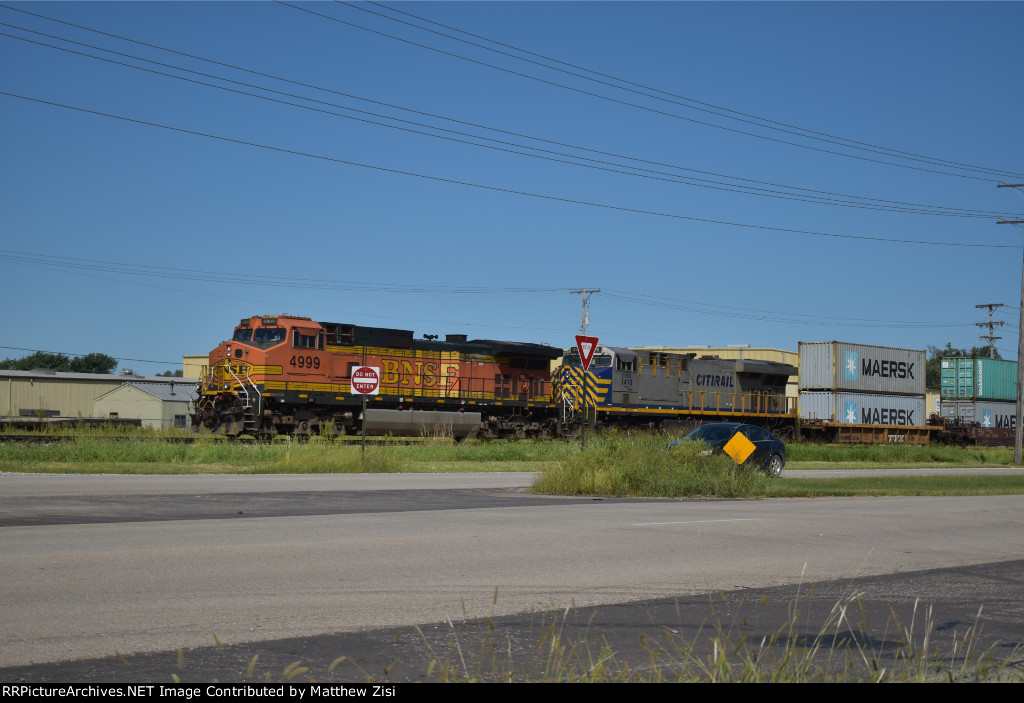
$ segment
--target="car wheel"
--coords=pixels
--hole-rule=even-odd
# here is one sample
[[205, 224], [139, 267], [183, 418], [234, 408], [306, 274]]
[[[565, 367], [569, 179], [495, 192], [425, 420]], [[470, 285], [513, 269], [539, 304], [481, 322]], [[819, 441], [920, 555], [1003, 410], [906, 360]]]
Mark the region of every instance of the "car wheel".
[[774, 453], [770, 458], [766, 466], [766, 473], [772, 477], [779, 477], [783, 468], [783, 462], [780, 456]]

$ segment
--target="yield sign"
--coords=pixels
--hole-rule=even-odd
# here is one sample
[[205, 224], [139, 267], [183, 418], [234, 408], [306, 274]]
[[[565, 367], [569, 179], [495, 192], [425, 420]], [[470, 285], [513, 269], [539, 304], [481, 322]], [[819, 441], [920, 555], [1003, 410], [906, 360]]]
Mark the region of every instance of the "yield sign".
[[599, 337], [593, 337], [581, 335], [576, 335], [577, 348], [583, 365], [584, 372], [588, 371], [590, 364], [599, 341]]
[[364, 366], [352, 368], [351, 376], [351, 389], [353, 394], [370, 395], [377, 395], [379, 391], [380, 371], [379, 367], [371, 367]]

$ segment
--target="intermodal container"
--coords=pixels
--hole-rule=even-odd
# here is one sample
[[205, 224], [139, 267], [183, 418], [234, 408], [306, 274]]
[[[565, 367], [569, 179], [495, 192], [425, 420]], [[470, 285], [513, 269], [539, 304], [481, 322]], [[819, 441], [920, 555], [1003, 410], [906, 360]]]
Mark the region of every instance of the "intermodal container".
[[799, 395], [799, 415], [802, 420], [817, 420], [841, 424], [926, 426], [925, 396], [895, 395], [823, 391], [801, 391]]
[[1017, 362], [995, 359], [968, 357], [946, 357], [941, 360], [941, 382], [940, 393], [942, 398], [1016, 401], [1017, 393]]
[[994, 401], [942, 399], [940, 403], [940, 413], [943, 418], [950, 420], [959, 419], [964, 422], [977, 422], [984, 428], [997, 428], [1016, 429], [1016, 403]]
[[925, 352], [921, 350], [911, 350], [832, 341], [828, 342], [799, 342], [799, 385], [801, 390], [849, 391], [879, 394], [923, 395], [925, 391]]

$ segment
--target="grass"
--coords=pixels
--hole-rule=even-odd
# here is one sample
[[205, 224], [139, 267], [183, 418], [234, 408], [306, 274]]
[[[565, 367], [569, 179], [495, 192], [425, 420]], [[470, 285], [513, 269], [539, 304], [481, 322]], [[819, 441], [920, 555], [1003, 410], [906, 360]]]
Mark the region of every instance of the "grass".
[[1013, 467], [1013, 449], [1009, 447], [961, 447], [935, 444], [925, 445], [892, 444], [880, 445], [834, 445], [805, 442], [789, 442], [787, 446], [788, 469], [903, 468], [909, 465], [923, 465], [931, 467]]
[[[602, 636], [599, 627], [579, 616], [574, 606], [535, 613], [526, 624], [518, 617], [513, 623], [487, 618], [454, 624], [450, 619], [437, 627], [416, 627], [416, 646], [402, 648], [408, 658], [424, 662], [421, 669], [393, 659], [383, 670], [367, 671], [348, 655], [340, 656], [324, 667], [292, 660], [277, 674], [256, 655], [249, 658], [219, 645], [205, 656], [221, 659], [227, 677], [235, 682], [314, 682], [342, 677], [350, 684], [359, 678], [368, 683], [390, 683], [396, 663], [407, 678], [445, 683], [497, 682], [594, 683], [692, 682], [697, 683], [899, 683], [1024, 682], [1024, 649], [1018, 644], [1002, 655], [999, 642], [986, 641], [978, 618], [958, 631], [937, 627], [932, 608], [915, 601], [905, 623], [892, 610], [882, 626], [869, 627], [870, 619], [857, 592], [842, 594], [828, 612], [813, 621], [805, 613], [811, 611], [798, 587], [797, 597], [786, 604], [786, 614], [778, 626], [749, 624], [748, 616], [758, 619], [756, 603], [730, 602], [724, 594], [708, 596], [708, 619], [684, 632], [684, 627], [655, 622], [632, 637], [619, 635], [614, 645]], [[177, 671], [170, 676], [176, 683], [190, 676], [179, 650]], [[124, 657], [120, 658], [133, 675], [151, 679]], [[765, 617], [770, 617], [766, 595], [760, 598]], [[676, 604], [679, 620], [687, 619]]]
[[534, 492], [555, 494], [670, 497], [683, 496], [701, 496], [727, 498], [755, 497], [763, 495], [772, 480], [754, 467], [741, 467], [725, 456], [699, 456], [706, 447], [699, 443], [685, 443], [666, 450], [664, 437], [657, 435], [627, 435], [623, 433], [607, 433], [589, 444], [585, 451], [572, 454], [545, 471], [533, 487]]
[[41, 433], [49, 442], [0, 444], [0, 471], [46, 473], [160, 474], [224, 474], [444, 472], [539, 472], [534, 492], [570, 495], [743, 498], [878, 495], [987, 495], [1024, 493], [1024, 476], [912, 476], [828, 479], [828, 469], [848, 468], [963, 467], [1012, 467], [1012, 448], [895, 445], [855, 446], [789, 442], [787, 469], [820, 469], [822, 478], [771, 480], [753, 468], [742, 468], [724, 456], [701, 457], [699, 445], [682, 445], [666, 451], [666, 436], [654, 433], [605, 432], [589, 436], [585, 452], [576, 441], [549, 440], [489, 441], [453, 441], [447, 438], [427, 437], [416, 443], [372, 444], [363, 455], [358, 441], [338, 441], [317, 437], [302, 442], [276, 438], [273, 442], [224, 441], [202, 434], [189, 443], [165, 441], [180, 434], [140, 430], [93, 428]]
[[[934, 645], [936, 629], [931, 609], [915, 603], [910, 623], [903, 625], [893, 614], [880, 638], [863, 626], [857, 593], [840, 599], [818, 627], [808, 629], [794, 601], [789, 619], [773, 633], [750, 640], [740, 623], [715, 620], [690, 637], [664, 625], [657, 634], [638, 633], [645, 656], [631, 663], [595, 633], [585, 631], [582, 635], [567, 630], [571, 608], [553, 615], [539, 638], [531, 664], [516, 663], [498, 637], [488, 634], [477, 651], [482, 655], [469, 667], [457, 639], [452, 642], [443, 656], [433, 658], [427, 673], [441, 682], [473, 682], [477, 681], [587, 683], [687, 682], [694, 683], [849, 683], [1024, 682], [1021, 647], [1017, 647], [1007, 656], [996, 658], [994, 646], [979, 648], [981, 630], [977, 623], [960, 633], [953, 633], [947, 651]], [[895, 644], [888, 650], [877, 642]]]

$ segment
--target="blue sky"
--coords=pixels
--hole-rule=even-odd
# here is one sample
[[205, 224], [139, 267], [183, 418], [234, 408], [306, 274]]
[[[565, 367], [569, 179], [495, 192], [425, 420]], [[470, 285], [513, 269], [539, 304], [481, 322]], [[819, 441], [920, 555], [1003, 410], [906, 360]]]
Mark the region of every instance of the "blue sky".
[[[217, 345], [243, 316], [283, 312], [331, 321], [570, 346], [580, 324], [579, 288], [593, 288], [588, 333], [617, 346], [744, 344], [795, 349], [798, 341], [836, 340], [912, 348], [979, 344], [980, 303], [1003, 302], [1000, 352], [1015, 359], [1023, 238], [1012, 226], [995, 223], [1024, 214], [1024, 197], [996, 183], [1024, 183], [1021, 76], [1024, 3], [464, 2], [335, 3], [213, 2], [0, 2], [0, 110], [2, 229], [0, 264], [6, 299], [0, 357], [25, 355], [21, 349], [110, 354], [140, 373], [157, 373]], [[187, 81], [81, 55], [85, 54], [191, 79]]]

